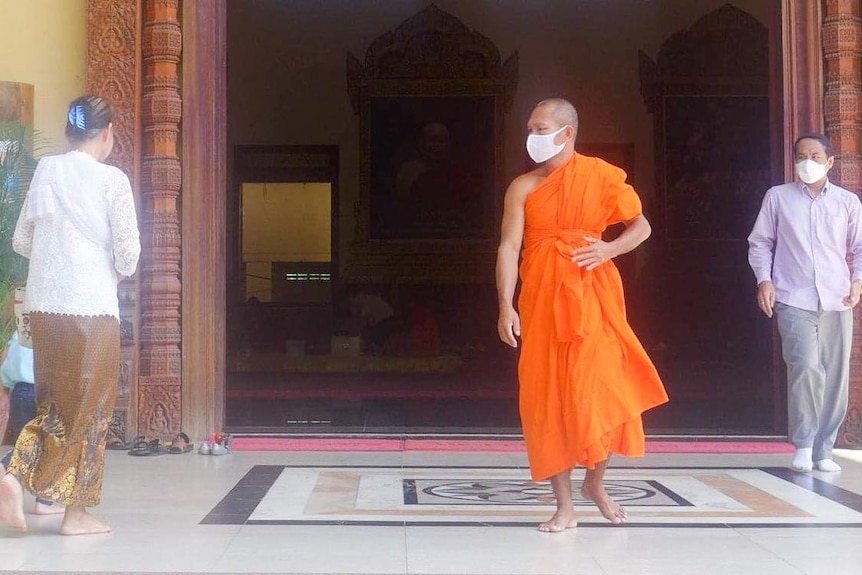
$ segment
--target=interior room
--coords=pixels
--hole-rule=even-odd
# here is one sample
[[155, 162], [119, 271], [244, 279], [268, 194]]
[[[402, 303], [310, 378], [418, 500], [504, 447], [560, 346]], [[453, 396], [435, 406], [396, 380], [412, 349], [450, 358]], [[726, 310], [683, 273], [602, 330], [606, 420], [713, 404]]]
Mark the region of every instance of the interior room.
[[746, 260], [747, 236], [766, 188], [782, 179], [782, 86], [780, 72], [779, 4], [769, 0], [702, 1], [668, 0], [573, 2], [562, 0], [475, 2], [250, 0], [228, 5], [228, 368], [226, 422], [231, 431], [336, 432], [518, 433], [517, 353], [498, 342], [494, 267], [503, 195], [511, 179], [533, 167], [524, 150], [527, 118], [540, 99], [558, 96], [570, 99], [579, 111], [578, 153], [598, 156], [623, 168], [641, 197], [654, 234], [643, 247], [615, 262], [624, 277], [630, 321], [662, 374], [672, 402], [645, 415], [648, 433], [779, 435], [785, 419], [784, 378], [770, 323], [760, 316], [754, 300], [754, 280]]

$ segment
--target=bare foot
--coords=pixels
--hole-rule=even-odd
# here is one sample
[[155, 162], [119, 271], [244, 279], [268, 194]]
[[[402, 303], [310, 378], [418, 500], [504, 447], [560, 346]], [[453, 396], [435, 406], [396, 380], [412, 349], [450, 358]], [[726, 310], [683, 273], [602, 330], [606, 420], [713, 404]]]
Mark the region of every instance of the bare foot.
[[612, 500], [605, 490], [603, 486], [594, 487], [590, 487], [585, 483], [581, 489], [581, 494], [583, 498], [594, 502], [604, 517], [614, 524], [622, 524], [627, 520], [628, 516], [627, 512], [624, 507]]
[[575, 515], [574, 510], [558, 510], [548, 522], [541, 523], [538, 527], [538, 531], [545, 533], [559, 533], [571, 528], [577, 527], [577, 521]]
[[16, 478], [10, 474], [6, 474], [0, 481], [0, 520], [16, 531], [26, 531], [27, 527], [23, 509], [23, 488]]
[[53, 515], [65, 513], [65, 506], [58, 503], [51, 504], [47, 504], [36, 501], [34, 509], [34, 515]]
[[60, 528], [60, 534], [67, 536], [98, 534], [111, 533], [111, 528], [107, 525], [103, 524], [90, 514], [84, 508], [66, 508], [65, 516]]

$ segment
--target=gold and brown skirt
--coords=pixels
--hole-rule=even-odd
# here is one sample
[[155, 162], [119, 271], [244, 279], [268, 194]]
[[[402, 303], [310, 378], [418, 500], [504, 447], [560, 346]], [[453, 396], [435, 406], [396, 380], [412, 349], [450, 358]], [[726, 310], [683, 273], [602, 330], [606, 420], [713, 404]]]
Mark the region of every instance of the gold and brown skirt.
[[30, 315], [35, 362], [35, 382], [38, 407], [37, 416], [25, 426], [16, 443], [9, 469], [25, 488], [38, 497], [71, 506], [92, 507], [100, 502], [106, 437], [117, 393], [120, 355], [120, 327], [116, 318], [108, 316], [90, 317], [37, 313]]

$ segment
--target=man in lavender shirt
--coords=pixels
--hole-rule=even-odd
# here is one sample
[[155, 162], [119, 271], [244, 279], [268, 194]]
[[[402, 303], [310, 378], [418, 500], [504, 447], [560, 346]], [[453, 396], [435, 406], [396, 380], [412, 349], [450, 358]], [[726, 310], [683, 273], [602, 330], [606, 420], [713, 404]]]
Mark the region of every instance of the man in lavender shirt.
[[[834, 164], [834, 153], [829, 139], [821, 134], [806, 134], [794, 143], [795, 170], [799, 181], [770, 188], [765, 195], [761, 210], [749, 238], [749, 261], [758, 282], [758, 305], [767, 317], [776, 316], [788, 373], [789, 433], [796, 450], [792, 465], [796, 471], [840, 471], [840, 467], [832, 458], [832, 450], [847, 409], [849, 385], [849, 364], [852, 335], [852, 309], [859, 303], [862, 287], [862, 204], [855, 194], [830, 182], [827, 174]], [[848, 250], [853, 256], [853, 270], [847, 264]]]

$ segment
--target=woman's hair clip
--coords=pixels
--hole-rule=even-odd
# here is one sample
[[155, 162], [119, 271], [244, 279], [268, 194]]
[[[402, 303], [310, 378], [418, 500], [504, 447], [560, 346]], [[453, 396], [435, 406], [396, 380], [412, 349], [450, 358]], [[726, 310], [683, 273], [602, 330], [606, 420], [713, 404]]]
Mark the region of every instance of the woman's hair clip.
[[69, 111], [68, 120], [70, 124], [79, 130], [83, 131], [87, 131], [85, 113], [83, 105], [80, 104], [72, 105]]

